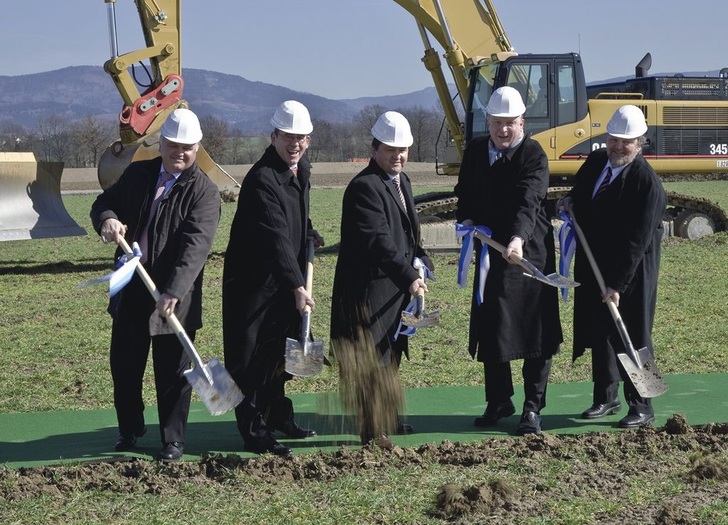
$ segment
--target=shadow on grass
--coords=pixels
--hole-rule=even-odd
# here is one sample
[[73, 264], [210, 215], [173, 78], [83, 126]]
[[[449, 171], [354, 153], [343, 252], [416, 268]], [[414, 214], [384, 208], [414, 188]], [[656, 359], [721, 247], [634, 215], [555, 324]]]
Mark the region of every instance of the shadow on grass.
[[0, 263], [0, 275], [19, 275], [58, 274], [92, 272], [108, 272], [114, 269], [109, 258], [105, 259], [89, 259], [73, 262], [65, 260], [52, 263], [40, 263], [37, 261], [28, 260], [6, 261]]

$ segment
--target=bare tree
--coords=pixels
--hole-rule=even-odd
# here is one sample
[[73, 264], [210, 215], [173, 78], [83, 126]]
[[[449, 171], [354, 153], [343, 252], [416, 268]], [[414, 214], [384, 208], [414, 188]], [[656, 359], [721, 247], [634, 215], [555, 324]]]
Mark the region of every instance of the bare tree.
[[17, 151], [32, 151], [32, 147], [33, 143], [32, 136], [21, 124], [11, 121], [3, 121], [0, 125], [0, 151], [8, 152]]
[[219, 163], [226, 163], [228, 144], [227, 138], [230, 134], [229, 126], [227, 122], [216, 118], [209, 114], [201, 119], [200, 123], [203, 131], [203, 144], [212, 159]]
[[409, 121], [414, 140], [413, 146], [410, 149], [410, 155], [409, 160], [415, 162], [429, 162], [434, 161], [436, 153], [436, 142], [439, 131], [441, 118], [436, 112], [427, 110], [419, 106], [407, 110], [406, 116]]
[[104, 151], [114, 140], [118, 134], [117, 128], [119, 122], [101, 119], [95, 116], [86, 116], [81, 120], [71, 124], [71, 132], [73, 140], [77, 147], [76, 151], [77, 163], [77, 167], [97, 167], [99, 161]]
[[57, 114], [52, 114], [47, 116], [39, 117], [37, 121], [37, 127], [38, 145], [41, 155], [41, 160], [52, 161], [60, 161], [65, 162], [72, 158], [73, 148], [73, 140], [68, 119]]

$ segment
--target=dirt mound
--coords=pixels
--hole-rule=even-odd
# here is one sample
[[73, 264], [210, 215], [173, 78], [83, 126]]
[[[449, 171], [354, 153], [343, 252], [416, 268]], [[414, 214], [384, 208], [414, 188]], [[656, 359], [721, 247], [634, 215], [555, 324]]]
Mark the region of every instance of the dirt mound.
[[[209, 455], [196, 462], [185, 462], [169, 465], [138, 459], [124, 459], [70, 466], [0, 469], [0, 500], [9, 503], [30, 498], [45, 497], [61, 502], [73, 499], [80, 492], [90, 490], [131, 495], [166, 495], [178, 491], [181, 482], [192, 489], [206, 485], [223, 488], [236, 479], [279, 488], [292, 483], [334, 481], [346, 476], [386, 470], [436, 465], [461, 469], [487, 468], [489, 481], [469, 484], [446, 483], [432, 497], [431, 516], [448, 522], [473, 523], [518, 523], [543, 515], [550, 506], [587, 500], [598, 494], [619, 510], [615, 519], [614, 511], [600, 519], [598, 515], [588, 523], [654, 523], [665, 524], [700, 523], [695, 511], [715, 502], [724, 501], [728, 488], [728, 424], [712, 424], [693, 428], [686, 425], [683, 416], [675, 415], [664, 428], [563, 436], [544, 433], [521, 438], [489, 439], [474, 443], [425, 444], [415, 449], [395, 447], [387, 451], [372, 445], [354, 449], [343, 447], [332, 453], [321, 453], [283, 458], [265, 456], [250, 459], [232, 455]], [[629, 500], [633, 483], [657, 488], [671, 482], [674, 486], [666, 495], [637, 502]], [[560, 469], [557, 483], [553, 481], [553, 469]]]

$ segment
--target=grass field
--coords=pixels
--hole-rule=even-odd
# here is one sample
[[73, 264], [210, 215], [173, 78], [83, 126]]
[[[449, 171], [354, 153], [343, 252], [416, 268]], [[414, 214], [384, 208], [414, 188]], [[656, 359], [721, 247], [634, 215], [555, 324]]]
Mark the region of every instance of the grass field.
[[[75, 220], [91, 234], [84, 237], [0, 243], [0, 356], [0, 413], [105, 408], [112, 406], [108, 359], [110, 320], [105, 311], [107, 298], [104, 287], [77, 288], [79, 284], [109, 272], [114, 247], [100, 243], [87, 218], [93, 195], [64, 196], [65, 205]], [[51, 502], [51, 511], [34, 509], [30, 502], [13, 505], [12, 523], [43, 523], [46, 516], [68, 523], [308, 523], [307, 517], [316, 516], [315, 523], [441, 523], [425, 510], [437, 485], [448, 480], [487, 479], [485, 472], [431, 464], [424, 479], [416, 467], [375, 471], [339, 478], [327, 485], [290, 481], [246, 488], [244, 479], [235, 479], [239, 497], [265, 500], [266, 507], [248, 520], [239, 516], [253, 512], [249, 504], [231, 498], [231, 489], [223, 483], [188, 493], [186, 485], [161, 490], [164, 497], [103, 492], [98, 488], [70, 503], [66, 511]], [[669, 238], [664, 245], [654, 337], [657, 362], [664, 374], [723, 372], [728, 369], [728, 327], [726, 323], [728, 288], [728, 235], [724, 232], [696, 241]], [[431, 286], [427, 307], [442, 312], [442, 323], [436, 328], [420, 331], [411, 344], [411, 361], [403, 363], [400, 374], [405, 387], [482, 384], [482, 368], [466, 354], [469, 290], [456, 286], [457, 253], [434, 254], [437, 279]], [[222, 355], [221, 316], [221, 281], [223, 257], [236, 204], [226, 203], [205, 276], [204, 325], [195, 343], [204, 358]], [[326, 251], [316, 256], [314, 290], [317, 306], [313, 316], [314, 335], [327, 343], [330, 297], [336, 252]], [[314, 189], [311, 194], [312, 220], [329, 245], [337, 244], [342, 189]], [[554, 362], [551, 383], [590, 380], [588, 358], [571, 363], [571, 300], [562, 304], [562, 321], [566, 342]], [[728, 183], [720, 181], [666, 184], [666, 189], [708, 197], [728, 210]], [[336, 392], [336, 378], [327, 370], [315, 378], [289, 382], [289, 392]], [[573, 513], [583, 502], [574, 501], [554, 520], [537, 523], [591, 523]], [[334, 502], [339, 516], [323, 516], [316, 507]], [[146, 377], [145, 402], [155, 404], [150, 371]], [[650, 498], [668, 497], [674, 488], [663, 486], [659, 492], [654, 486]], [[551, 482], [556, 483], [565, 465], [554, 461]], [[503, 459], [517, 472], [518, 458]], [[420, 489], [411, 484], [413, 477], [423, 480]], [[443, 188], [414, 188], [422, 193]], [[403, 485], [410, 488], [393, 497]]]

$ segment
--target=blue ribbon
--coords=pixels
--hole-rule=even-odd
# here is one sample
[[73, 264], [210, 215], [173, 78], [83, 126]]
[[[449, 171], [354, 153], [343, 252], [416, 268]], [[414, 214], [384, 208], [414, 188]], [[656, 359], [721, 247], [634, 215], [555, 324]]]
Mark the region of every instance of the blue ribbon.
[[[563, 221], [559, 234], [560, 253], [559, 264], [559, 274], [565, 277], [569, 277], [571, 263], [576, 247], [576, 241], [575, 230], [570, 216], [562, 210], [559, 214]], [[563, 301], [568, 300], [568, 288], [561, 288], [561, 293]]]
[[[410, 336], [414, 335], [416, 332], [416, 328], [407, 326], [403, 324], [400, 316], [400, 322], [397, 329], [394, 334], [392, 340], [396, 341], [399, 335]], [[419, 270], [421, 267], [424, 271], [424, 279], [436, 280], [434, 273], [427, 267], [419, 257], [415, 257], [413, 263], [413, 267]], [[414, 297], [408, 304], [404, 311], [414, 315], [416, 313], [417, 301]]]
[[[476, 231], [489, 237], [492, 237], [492, 231], [488, 228], [484, 226], [468, 226], [458, 223], [456, 225], [456, 238], [462, 238], [462, 246], [458, 264], [458, 271], [457, 282], [460, 287], [465, 287], [467, 283], [467, 279], [468, 271], [474, 248], [474, 238]], [[479, 286], [476, 299], [478, 306], [482, 304], [484, 297], [484, 288], [490, 266], [490, 262], [487, 244], [482, 244], [482, 248], [478, 264], [479, 278]]]
[[115, 271], [102, 277], [86, 281], [78, 286], [81, 287], [108, 282], [109, 284], [109, 293], [110, 297], [114, 296], [130, 282], [134, 274], [135, 269], [139, 263], [141, 255], [141, 251], [137, 243], [133, 242], [133, 253], [130, 257], [126, 253], [120, 257], [117, 262]]

